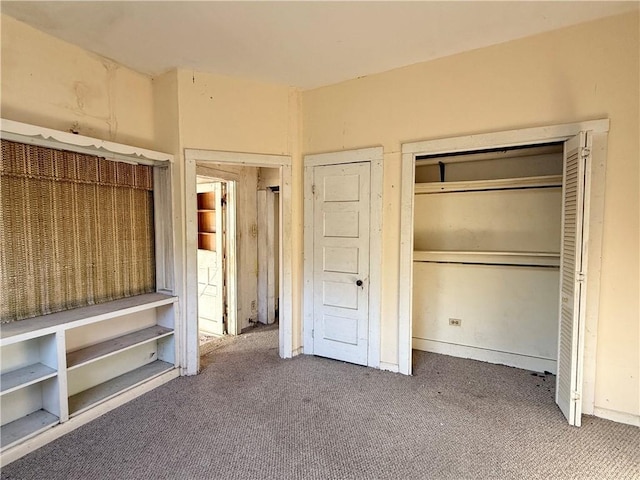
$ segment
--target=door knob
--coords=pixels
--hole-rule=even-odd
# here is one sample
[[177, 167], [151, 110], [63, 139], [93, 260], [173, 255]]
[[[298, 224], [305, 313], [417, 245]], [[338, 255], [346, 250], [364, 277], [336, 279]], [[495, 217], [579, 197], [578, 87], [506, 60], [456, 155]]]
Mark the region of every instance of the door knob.
[[357, 280], [356, 283], [357, 286], [359, 287], [363, 285], [363, 281], [361, 280]]

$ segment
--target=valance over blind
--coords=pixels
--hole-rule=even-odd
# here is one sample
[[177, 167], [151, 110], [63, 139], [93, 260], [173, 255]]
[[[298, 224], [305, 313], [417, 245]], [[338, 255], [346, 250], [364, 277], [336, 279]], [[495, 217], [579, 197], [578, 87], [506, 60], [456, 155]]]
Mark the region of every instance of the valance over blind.
[[3, 140], [0, 167], [0, 317], [3, 323], [154, 291], [155, 285], [153, 198], [153, 167], [111, 161], [94, 156]]

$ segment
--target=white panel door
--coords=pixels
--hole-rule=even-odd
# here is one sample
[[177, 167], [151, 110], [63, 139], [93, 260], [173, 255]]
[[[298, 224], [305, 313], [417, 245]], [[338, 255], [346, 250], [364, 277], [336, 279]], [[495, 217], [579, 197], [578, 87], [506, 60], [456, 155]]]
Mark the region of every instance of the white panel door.
[[589, 177], [591, 156], [590, 151], [591, 137], [589, 133], [583, 132], [565, 142], [564, 153], [562, 232], [560, 286], [558, 369], [556, 384], [556, 402], [571, 425], [581, 426], [581, 405], [586, 289], [588, 222], [588, 203]]
[[369, 319], [370, 219], [370, 162], [356, 163], [313, 167], [313, 354], [363, 365], [367, 365]]
[[222, 183], [214, 182], [213, 187], [215, 198], [215, 217], [216, 233], [215, 251], [199, 249], [197, 254], [198, 270], [198, 310], [199, 332], [222, 336], [225, 332], [224, 307], [225, 292], [224, 285], [224, 245], [223, 194]]

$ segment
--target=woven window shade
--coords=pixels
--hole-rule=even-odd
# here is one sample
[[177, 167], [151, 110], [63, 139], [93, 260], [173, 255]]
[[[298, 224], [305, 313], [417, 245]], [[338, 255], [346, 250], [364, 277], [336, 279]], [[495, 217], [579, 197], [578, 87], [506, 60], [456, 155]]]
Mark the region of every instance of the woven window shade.
[[99, 157], [2, 140], [0, 166], [0, 321], [4, 323], [155, 291], [155, 273], [153, 211], [153, 174], [152, 167], [109, 161]]

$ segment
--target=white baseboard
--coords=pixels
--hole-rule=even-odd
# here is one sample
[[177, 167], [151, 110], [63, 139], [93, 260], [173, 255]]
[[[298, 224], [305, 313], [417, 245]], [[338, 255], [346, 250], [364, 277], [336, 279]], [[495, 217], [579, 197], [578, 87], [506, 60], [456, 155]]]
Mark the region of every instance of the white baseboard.
[[392, 372], [397, 373], [399, 372], [399, 368], [397, 364], [395, 364], [384, 362], [380, 362], [379, 367], [380, 370], [388, 371]]
[[640, 415], [636, 415], [629, 413], [625, 412], [621, 412], [600, 407], [595, 407], [593, 412], [594, 416], [616, 422], [630, 425], [640, 427]]
[[64, 422], [54, 426], [36, 436], [31, 438], [4, 451], [0, 455], [0, 466], [3, 467], [31, 452], [91, 421], [149, 391], [179, 376], [181, 372], [177, 368], [152, 379], [138, 386], [125, 391], [117, 396], [100, 404]]
[[512, 353], [495, 351], [481, 348], [436, 341], [417, 338], [413, 337], [413, 348], [419, 350], [458, 357], [482, 361], [497, 364], [501, 364], [532, 371], [541, 372], [547, 371], [556, 374], [557, 362], [554, 360]]

